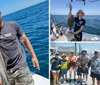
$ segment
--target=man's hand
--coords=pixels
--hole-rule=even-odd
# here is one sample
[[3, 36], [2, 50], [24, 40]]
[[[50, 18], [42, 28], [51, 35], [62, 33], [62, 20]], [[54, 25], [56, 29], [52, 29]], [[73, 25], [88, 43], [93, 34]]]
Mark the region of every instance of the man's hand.
[[54, 61], [56, 60], [52, 60], [52, 63], [56, 62]]
[[40, 69], [40, 65], [39, 67], [38, 59], [35, 57], [33, 57], [32, 60], [34, 67], [36, 67], [39, 71]]

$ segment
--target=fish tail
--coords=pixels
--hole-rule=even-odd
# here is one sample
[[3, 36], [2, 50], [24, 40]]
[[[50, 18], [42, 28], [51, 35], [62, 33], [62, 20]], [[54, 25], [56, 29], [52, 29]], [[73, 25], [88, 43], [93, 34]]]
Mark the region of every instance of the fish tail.
[[67, 6], [69, 6], [70, 10], [71, 11], [72, 11], [72, 7], [71, 3], [68, 3]]

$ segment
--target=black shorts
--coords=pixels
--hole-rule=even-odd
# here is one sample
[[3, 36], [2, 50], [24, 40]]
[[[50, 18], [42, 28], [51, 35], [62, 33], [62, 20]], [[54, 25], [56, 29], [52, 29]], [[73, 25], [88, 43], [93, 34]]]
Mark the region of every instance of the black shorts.
[[90, 74], [88, 72], [88, 68], [84, 68], [83, 70], [82, 68], [82, 73], [86, 74], [86, 75]]
[[80, 75], [81, 77], [82, 73], [82, 68], [80, 68], [78, 67], [77, 71], [77, 75]]
[[91, 75], [89, 75], [93, 78], [96, 78], [99, 82], [100, 80], [100, 74], [98, 74], [91, 72]]
[[74, 35], [74, 38], [78, 39], [76, 40], [78, 41], [82, 41], [82, 36], [76, 35]]

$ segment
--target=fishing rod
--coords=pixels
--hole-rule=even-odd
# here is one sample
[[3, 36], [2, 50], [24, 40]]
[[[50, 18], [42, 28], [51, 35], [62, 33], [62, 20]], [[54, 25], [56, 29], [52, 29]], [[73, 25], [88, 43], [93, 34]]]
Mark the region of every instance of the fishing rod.
[[[84, 3], [85, 6], [86, 4], [86, 0], [75, 0], [80, 2], [83, 1]], [[100, 1], [100, 0], [88, 0], [89, 2], [93, 2]], [[73, 2], [73, 0], [70, 1]]]
[[86, 5], [86, 0], [82, 0], [84, 1], [84, 5]]
[[88, 0], [89, 2], [93, 2], [100, 1], [100, 0]]
[[[81, 1], [79, 2], [83, 1], [85, 6], [86, 4], [86, 0], [75, 0], [77, 1]], [[73, 2], [73, 0], [70, 1]]]
[[53, 22], [54, 24], [55, 22], [55, 21], [52, 15], [53, 14], [50, 14], [51, 18], [51, 19]]
[[[90, 2], [100, 1], [100, 0], [87, 0]], [[85, 0], [75, 0], [78, 1], [87, 1]], [[71, 0], [72, 3], [74, 0]]]

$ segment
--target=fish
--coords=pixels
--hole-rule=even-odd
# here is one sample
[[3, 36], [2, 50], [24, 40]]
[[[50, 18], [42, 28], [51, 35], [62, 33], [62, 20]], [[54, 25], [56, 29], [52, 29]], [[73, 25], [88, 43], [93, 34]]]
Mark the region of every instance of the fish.
[[73, 17], [71, 10], [72, 12], [72, 7], [71, 3], [68, 4], [70, 9], [68, 16], [67, 25], [70, 29], [71, 30], [74, 23], [74, 15]]
[[10, 84], [7, 77], [7, 69], [6, 71], [7, 66], [7, 62], [9, 58], [4, 54], [5, 53], [0, 52], [0, 81], [1, 85], [10, 85]]

